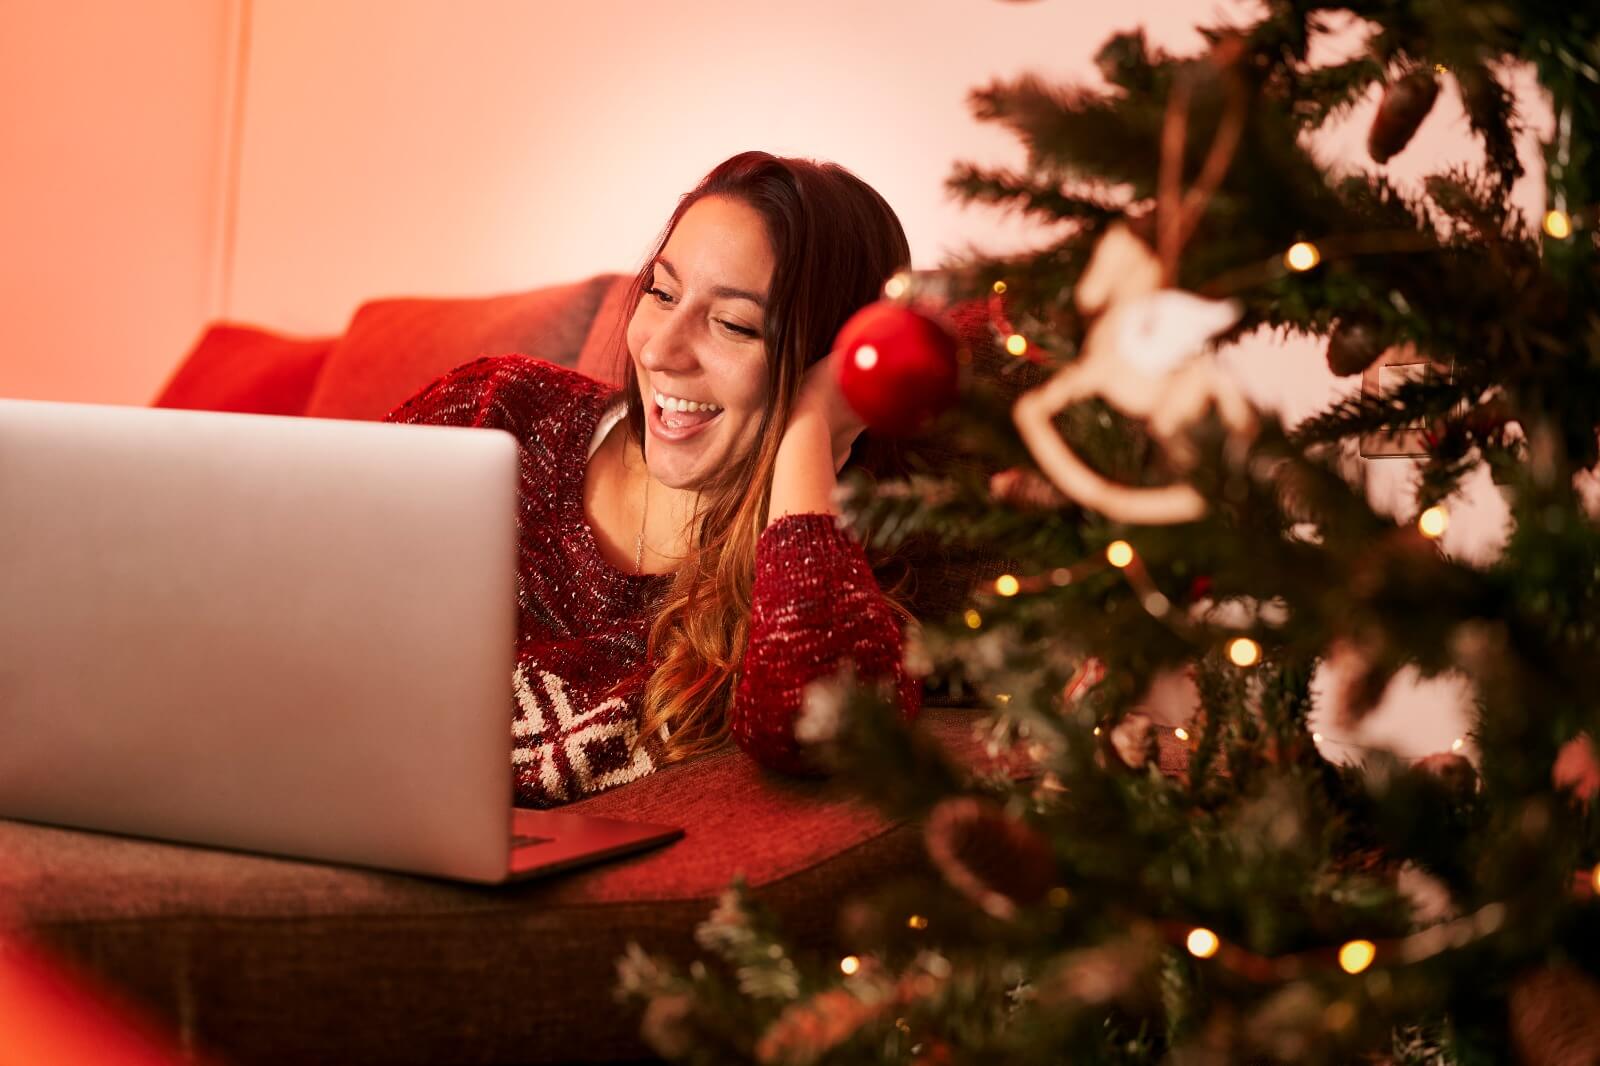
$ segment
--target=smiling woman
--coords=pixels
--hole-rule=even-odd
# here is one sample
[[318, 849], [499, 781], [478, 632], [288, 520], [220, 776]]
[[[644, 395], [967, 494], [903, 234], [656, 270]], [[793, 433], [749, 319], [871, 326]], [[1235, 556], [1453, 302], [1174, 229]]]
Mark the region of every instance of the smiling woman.
[[766, 766], [794, 773], [816, 772], [793, 732], [806, 685], [850, 662], [861, 677], [890, 680], [907, 718], [919, 712], [919, 683], [902, 666], [900, 624], [909, 616], [879, 590], [859, 543], [839, 522], [833, 498], [838, 473], [863, 427], [839, 394], [831, 344], [841, 325], [910, 262], [906, 237], [891, 208], [872, 188], [838, 165], [747, 151], [720, 164], [681, 201], [631, 287], [617, 331], [618, 356], [631, 370], [623, 390], [522, 354], [483, 359], [458, 368], [391, 413], [390, 420], [493, 427], [509, 431], [523, 444], [519, 655], [513, 680], [517, 802], [545, 807], [636, 779], [659, 766], [711, 750], [732, 739]]

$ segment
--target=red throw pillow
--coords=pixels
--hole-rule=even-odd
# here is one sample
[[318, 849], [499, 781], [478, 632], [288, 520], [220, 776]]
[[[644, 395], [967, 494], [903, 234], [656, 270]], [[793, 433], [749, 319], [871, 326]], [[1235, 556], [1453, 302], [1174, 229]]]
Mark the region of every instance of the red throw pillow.
[[207, 330], [156, 399], [152, 406], [248, 413], [302, 415], [335, 338], [297, 339], [246, 326], [218, 323]]
[[401, 298], [370, 301], [358, 309], [343, 337], [337, 342], [305, 412], [311, 417], [377, 420], [452, 369], [483, 356], [522, 353], [574, 368], [592, 330], [604, 328], [595, 318], [619, 276], [604, 273], [584, 280], [520, 293], [481, 298]]

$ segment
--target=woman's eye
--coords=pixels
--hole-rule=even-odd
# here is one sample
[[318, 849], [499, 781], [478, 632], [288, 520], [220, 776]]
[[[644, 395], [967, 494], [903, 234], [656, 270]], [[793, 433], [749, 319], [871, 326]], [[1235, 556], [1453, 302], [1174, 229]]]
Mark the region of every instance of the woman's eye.
[[720, 324], [730, 331], [742, 336], [753, 338], [759, 336], [759, 332], [756, 330], [736, 325], [725, 321]]
[[673, 298], [658, 288], [654, 286], [644, 289], [645, 295], [650, 295], [656, 298], [658, 302], [665, 303], [670, 303]]

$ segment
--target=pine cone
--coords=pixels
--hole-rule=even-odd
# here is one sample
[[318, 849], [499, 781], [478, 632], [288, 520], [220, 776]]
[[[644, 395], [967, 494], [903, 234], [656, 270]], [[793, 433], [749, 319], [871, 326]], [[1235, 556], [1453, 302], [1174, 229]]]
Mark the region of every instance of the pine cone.
[[831, 988], [787, 1007], [759, 1038], [754, 1051], [760, 1063], [809, 1063], [815, 1061], [888, 1010], [888, 1003], [868, 1004], [845, 988]]
[[1361, 373], [1373, 364], [1384, 352], [1386, 345], [1376, 328], [1370, 323], [1359, 319], [1340, 319], [1330, 332], [1327, 353], [1327, 362], [1330, 369], [1336, 376], [1348, 376]]
[[1453, 797], [1464, 798], [1476, 791], [1478, 779], [1477, 771], [1471, 762], [1463, 756], [1450, 752], [1441, 752], [1424, 757], [1413, 764], [1412, 771], [1436, 778]]
[[1520, 1062], [1525, 1066], [1600, 1066], [1600, 985], [1589, 975], [1569, 965], [1542, 967], [1519, 978], [1512, 987], [1509, 999], [1511, 1031]]
[[1431, 109], [1438, 94], [1438, 84], [1431, 71], [1421, 68], [1390, 84], [1386, 89], [1369, 133], [1368, 147], [1371, 158], [1378, 163], [1384, 163], [1404, 149]]
[[1032, 904], [1043, 898], [1055, 879], [1055, 862], [1050, 842], [1034, 828], [1007, 814], [997, 803], [980, 797], [958, 796], [940, 802], [929, 814], [923, 835], [928, 854], [947, 882], [991, 915], [1004, 920], [1013, 918], [1018, 907]]

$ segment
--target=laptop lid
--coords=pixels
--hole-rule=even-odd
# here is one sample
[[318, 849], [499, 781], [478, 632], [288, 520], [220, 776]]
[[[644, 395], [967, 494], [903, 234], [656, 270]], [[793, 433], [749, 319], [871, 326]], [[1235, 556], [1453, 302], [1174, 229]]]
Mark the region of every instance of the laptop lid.
[[506, 877], [510, 836], [510, 680], [514, 663], [518, 450], [513, 437], [498, 431], [0, 399], [0, 816], [485, 881]]

